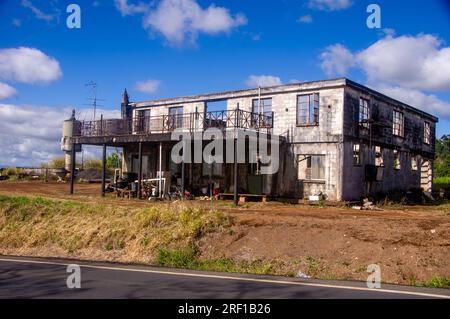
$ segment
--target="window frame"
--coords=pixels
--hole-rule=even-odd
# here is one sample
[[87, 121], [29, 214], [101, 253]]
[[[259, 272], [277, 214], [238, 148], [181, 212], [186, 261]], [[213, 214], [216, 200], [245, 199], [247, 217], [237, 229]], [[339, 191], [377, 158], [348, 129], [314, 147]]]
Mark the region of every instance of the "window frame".
[[[326, 181], [326, 174], [325, 165], [326, 155], [322, 154], [298, 154], [297, 157], [297, 164], [301, 162], [299, 158], [303, 157], [305, 158], [301, 160], [306, 162], [305, 178], [303, 179], [299, 178], [299, 175], [297, 179], [307, 182], [317, 182], [322, 183]], [[319, 176], [312, 176], [313, 169], [312, 164], [313, 166], [313, 157], [316, 157], [321, 158], [322, 164], [322, 166], [318, 165], [318, 168]], [[310, 176], [308, 179], [308, 175], [307, 171], [309, 170], [309, 174]], [[300, 172], [297, 172], [297, 176], [298, 174]], [[297, 171], [300, 168], [298, 167]]]
[[[393, 123], [392, 129], [393, 127], [392, 134], [395, 136], [404, 138], [404, 113], [398, 110], [396, 110], [394, 109], [392, 115], [393, 113], [393, 119], [392, 123]], [[398, 123], [398, 121], [401, 121], [401, 123]], [[398, 115], [400, 116], [395, 116]]]
[[[369, 121], [371, 117], [370, 110], [370, 101], [371, 100], [360, 97], [359, 99], [358, 120], [358, 125], [363, 128], [368, 130], [370, 125], [368, 121]], [[365, 122], [362, 121], [367, 121]]]
[[353, 161], [353, 166], [362, 166], [362, 155], [361, 144], [359, 143], [353, 143], [353, 148], [352, 146], [353, 153], [353, 157], [352, 155]]
[[431, 123], [427, 121], [424, 121], [424, 134], [423, 139], [425, 144], [430, 145], [431, 143]]
[[[305, 126], [319, 126], [320, 120], [320, 92], [312, 92], [314, 93], [303, 94], [297, 95], [296, 100], [296, 124], [298, 127]], [[300, 110], [305, 111], [305, 116], [301, 116], [305, 118], [305, 120], [301, 122], [299, 121], [300, 117]], [[307, 96], [307, 102], [300, 103], [300, 99]], [[305, 108], [300, 108], [301, 104], [305, 104]]]

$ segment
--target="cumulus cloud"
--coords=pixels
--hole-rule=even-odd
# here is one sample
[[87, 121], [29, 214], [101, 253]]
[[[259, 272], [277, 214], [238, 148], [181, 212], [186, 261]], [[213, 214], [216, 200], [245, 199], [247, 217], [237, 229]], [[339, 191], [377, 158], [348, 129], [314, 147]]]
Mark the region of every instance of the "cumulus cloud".
[[279, 85], [283, 84], [280, 78], [276, 76], [268, 75], [250, 75], [245, 82], [248, 87], [266, 87]]
[[387, 32], [386, 36], [363, 50], [356, 52], [352, 52], [341, 44], [337, 44], [327, 47], [320, 56], [322, 70], [329, 76], [346, 75], [348, 70], [353, 67], [366, 74], [368, 84], [378, 90], [401, 101], [431, 113], [450, 118], [450, 104], [430, 92], [450, 91], [450, 47], [444, 47], [442, 41], [434, 35], [420, 34], [416, 36], [402, 36], [394, 37], [392, 32]]
[[[2, 125], [0, 125], [0, 146], [2, 150], [0, 153], [0, 167], [5, 166], [39, 166], [42, 162], [46, 162], [57, 156], [62, 156], [63, 154], [60, 150], [60, 143], [63, 121], [71, 116], [71, 108], [66, 107], [60, 108], [41, 107], [29, 105], [0, 104], [0, 117], [2, 120]], [[107, 118], [116, 118], [120, 117], [120, 111], [102, 110], [97, 110], [97, 114], [103, 114]], [[77, 112], [80, 119], [86, 118], [86, 114], [91, 114], [92, 110], [88, 109], [83, 109]]]
[[233, 15], [227, 8], [217, 6], [213, 4], [206, 8], [199, 5], [196, 0], [161, 0], [156, 7], [152, 7], [141, 4], [131, 4], [126, 0], [116, 0], [116, 6], [123, 15], [130, 15], [140, 13], [144, 13], [143, 26], [152, 35], [158, 34], [163, 36], [169, 45], [179, 46], [188, 42], [194, 45], [197, 38], [200, 33], [215, 35], [221, 33], [228, 33], [235, 28], [247, 24], [247, 19], [243, 14], [239, 13]]
[[17, 93], [16, 89], [11, 86], [7, 84], [3, 83], [0, 82], [0, 100], [2, 99], [6, 99], [12, 97], [17, 94]]
[[314, 9], [326, 11], [335, 11], [345, 9], [351, 6], [353, 1], [349, 0], [309, 0], [308, 3], [308, 7], [312, 9]]
[[313, 22], [313, 18], [309, 13], [308, 15], [304, 15], [299, 17], [297, 21], [297, 22], [307, 24], [309, 24]]
[[158, 91], [159, 87], [160, 87], [161, 81], [153, 79], [149, 79], [145, 81], [140, 81], [136, 83], [135, 89], [140, 92], [151, 94], [153, 94]]
[[405, 88], [397, 86], [393, 87], [385, 85], [380, 85], [378, 86], [372, 86], [373, 88], [386, 95], [396, 99], [410, 105], [432, 114], [438, 114], [446, 118], [450, 118], [450, 103], [447, 102], [440, 99], [436, 96], [432, 94], [426, 94], [418, 90]]
[[417, 36], [404, 36], [396, 37], [388, 36], [378, 41], [366, 49], [357, 54], [357, 60], [371, 82], [382, 81], [414, 89], [423, 89], [437, 91], [450, 90], [450, 47], [442, 47], [442, 43], [436, 36], [425, 34], [421, 34]]
[[132, 15], [138, 13], [144, 13], [148, 11], [149, 7], [146, 5], [142, 3], [136, 4], [129, 4], [127, 0], [115, 0], [115, 5], [117, 9], [118, 9], [122, 16]]
[[25, 47], [16, 48], [0, 49], [0, 79], [10, 81], [14, 81], [32, 84], [48, 83], [57, 80], [63, 75], [58, 60], [48, 56], [38, 49]]
[[382, 82], [412, 89], [436, 91], [450, 91], [450, 47], [442, 47], [442, 41], [435, 36], [426, 34], [420, 34], [416, 36], [404, 36], [394, 37], [389, 35], [379, 40], [364, 50], [354, 53], [340, 44], [337, 44], [327, 47], [320, 57], [322, 70], [329, 76], [345, 75], [350, 67], [356, 66], [366, 74], [369, 82], [373, 83]]
[[352, 52], [342, 45], [340, 44], [336, 44], [327, 47], [320, 55], [321, 63], [321, 67], [324, 72], [330, 77], [343, 76], [347, 74], [348, 69], [355, 65], [355, 58]]

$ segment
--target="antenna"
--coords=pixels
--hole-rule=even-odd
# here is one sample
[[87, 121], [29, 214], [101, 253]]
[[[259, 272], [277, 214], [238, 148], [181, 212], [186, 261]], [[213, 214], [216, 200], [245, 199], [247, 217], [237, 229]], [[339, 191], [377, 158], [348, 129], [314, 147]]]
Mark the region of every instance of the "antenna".
[[89, 81], [89, 82], [85, 84], [85, 87], [89, 88], [92, 95], [92, 98], [88, 98], [88, 100], [93, 101], [89, 104], [85, 104], [88, 105], [89, 105], [93, 107], [93, 120], [95, 120], [96, 116], [96, 112], [97, 106], [102, 106], [98, 104], [97, 105], [97, 101], [105, 101], [102, 99], [98, 99], [97, 96], [97, 83], [94, 81]]

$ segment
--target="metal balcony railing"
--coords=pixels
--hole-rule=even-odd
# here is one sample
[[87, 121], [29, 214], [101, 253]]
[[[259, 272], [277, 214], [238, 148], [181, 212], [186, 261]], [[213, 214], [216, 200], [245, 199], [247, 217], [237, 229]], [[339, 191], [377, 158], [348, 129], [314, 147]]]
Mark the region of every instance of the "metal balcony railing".
[[195, 113], [155, 116], [138, 116], [131, 119], [106, 119], [91, 121], [78, 121], [75, 130], [75, 136], [115, 136], [136, 134], [141, 135], [148, 134], [169, 133], [176, 129], [181, 129], [182, 131], [195, 132], [202, 131], [211, 128], [217, 128], [223, 130], [235, 128], [250, 129], [259, 131], [264, 130], [269, 133], [273, 126], [273, 112], [269, 112], [261, 114], [249, 112], [244, 110], [224, 110], [201, 113], [199, 112]]

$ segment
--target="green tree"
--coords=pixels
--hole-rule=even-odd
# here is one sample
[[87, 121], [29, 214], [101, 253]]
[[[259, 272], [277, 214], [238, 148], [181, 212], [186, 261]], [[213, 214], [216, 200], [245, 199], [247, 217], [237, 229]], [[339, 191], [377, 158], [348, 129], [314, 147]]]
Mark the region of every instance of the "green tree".
[[107, 157], [106, 162], [107, 169], [108, 168], [112, 169], [115, 168], [120, 168], [120, 163], [119, 154], [115, 152], [116, 153], [114, 153]]
[[436, 158], [434, 164], [434, 172], [436, 177], [450, 177], [450, 135], [443, 135], [440, 139], [436, 139]]

